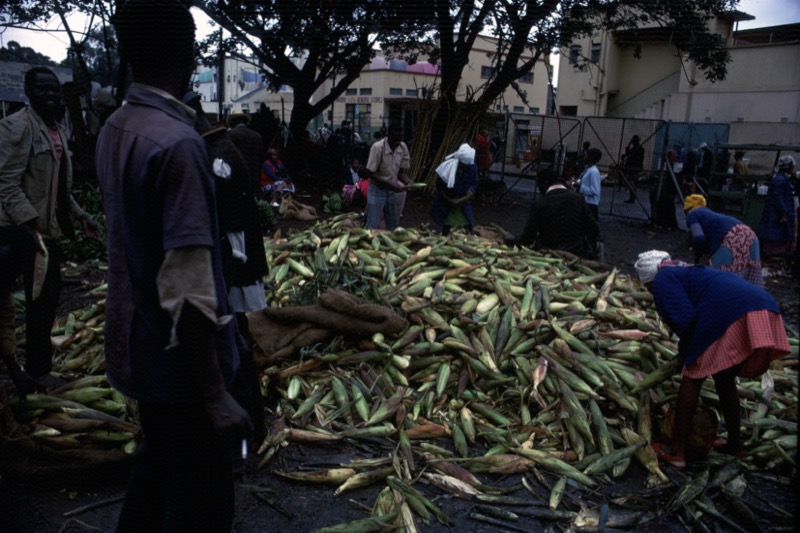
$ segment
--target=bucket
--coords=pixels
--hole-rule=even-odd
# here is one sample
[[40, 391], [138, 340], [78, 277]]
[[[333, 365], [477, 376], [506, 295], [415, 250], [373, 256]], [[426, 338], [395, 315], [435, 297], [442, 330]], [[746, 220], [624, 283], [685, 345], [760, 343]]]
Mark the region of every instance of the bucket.
[[[719, 420], [716, 412], [706, 405], [702, 404], [698, 406], [692, 421], [691, 430], [686, 442], [685, 453], [687, 457], [701, 458], [706, 456], [711, 449], [719, 431]], [[675, 410], [674, 404], [671, 404], [668, 409], [661, 424], [661, 433], [663, 438], [667, 441], [671, 441], [674, 422]]]

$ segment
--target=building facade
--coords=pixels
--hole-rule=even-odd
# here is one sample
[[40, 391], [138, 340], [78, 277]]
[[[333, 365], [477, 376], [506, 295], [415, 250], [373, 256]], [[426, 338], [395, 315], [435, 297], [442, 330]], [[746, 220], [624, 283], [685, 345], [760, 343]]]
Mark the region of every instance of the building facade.
[[762, 143], [795, 144], [799, 141], [800, 101], [800, 24], [736, 31], [737, 21], [754, 19], [750, 15], [735, 11], [723, 14], [710, 22], [712, 31], [724, 37], [731, 56], [726, 80], [711, 83], [694, 64], [682, 57], [669, 41], [669, 29], [657, 27], [640, 28], [636, 37], [642, 44], [641, 58], [635, 58], [623, 32], [612, 33], [599, 30], [561, 50], [558, 84], [558, 108], [561, 115], [657, 119], [679, 122], [731, 124], [730, 143]]
[[[428, 98], [439, 82], [440, 66], [423, 59], [413, 63], [378, 56], [362, 69], [361, 74], [332, 105], [309, 125], [309, 129], [315, 130], [325, 124], [336, 128], [349, 119], [360, 136], [366, 140], [391, 121], [399, 121], [408, 124], [414, 108], [420, 99]], [[277, 92], [269, 90], [253, 61], [228, 58], [225, 62], [222, 84], [222, 116], [235, 112], [256, 113], [263, 103], [279, 120], [289, 122], [294, 99], [292, 89], [284, 86]], [[490, 107], [497, 113], [536, 114], [547, 112], [551, 85], [551, 70], [548, 57], [543, 57], [537, 63], [533, 71], [518, 81], [520, 87], [526, 94], [525, 100], [511, 87]], [[486, 55], [494, 50], [494, 38], [480, 35], [471, 53], [457, 92], [457, 99], [463, 102], [468, 94], [484, 85], [492, 76], [491, 63]], [[218, 114], [220, 110], [218, 68], [200, 67], [193, 76], [193, 89], [201, 95], [204, 110], [210, 114]], [[312, 98], [318, 101], [330, 92], [337, 79], [333, 77], [316, 91]]]

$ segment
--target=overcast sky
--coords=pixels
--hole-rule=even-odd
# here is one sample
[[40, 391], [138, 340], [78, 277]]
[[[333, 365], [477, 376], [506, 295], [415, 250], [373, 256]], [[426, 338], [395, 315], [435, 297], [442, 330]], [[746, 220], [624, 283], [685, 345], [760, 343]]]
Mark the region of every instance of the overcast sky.
[[[738, 9], [757, 17], [752, 21], [739, 22], [739, 29], [744, 29], [800, 22], [800, 0], [741, 0]], [[20, 45], [32, 48], [58, 62], [65, 58], [69, 39], [63, 31], [43, 32], [12, 29], [4, 29], [0, 35], [0, 45], [5, 46], [7, 42], [12, 40], [17, 41]], [[197, 10], [193, 10], [198, 30], [198, 35], [203, 35], [210, 31], [210, 27], [204, 15]], [[47, 29], [57, 29], [62, 28], [60, 22], [55, 16]], [[73, 30], [83, 30], [81, 19], [76, 18], [69, 23], [74, 25]]]

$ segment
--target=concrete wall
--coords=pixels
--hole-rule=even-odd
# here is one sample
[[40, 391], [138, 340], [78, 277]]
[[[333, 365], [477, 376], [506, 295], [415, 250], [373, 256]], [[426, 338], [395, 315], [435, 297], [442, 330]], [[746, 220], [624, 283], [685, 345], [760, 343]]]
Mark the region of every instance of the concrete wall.
[[800, 126], [797, 122], [791, 123], [749, 122], [732, 122], [729, 137], [729, 143], [734, 144], [759, 144], [800, 145]]
[[685, 76], [681, 76], [681, 85], [678, 95], [673, 95], [673, 101], [668, 119], [701, 122], [800, 122], [800, 67], [800, 42], [787, 44], [763, 45], [730, 48], [732, 60], [728, 67], [728, 75], [726, 80], [712, 84], [705, 79], [699, 71], [691, 70], [689, 79], [694, 78], [698, 85], [692, 86]]

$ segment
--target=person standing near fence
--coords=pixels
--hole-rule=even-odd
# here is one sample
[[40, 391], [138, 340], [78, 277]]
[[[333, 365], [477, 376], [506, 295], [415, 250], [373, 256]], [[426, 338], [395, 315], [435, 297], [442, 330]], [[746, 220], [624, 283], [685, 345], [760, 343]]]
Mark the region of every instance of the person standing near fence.
[[599, 205], [601, 198], [601, 178], [597, 163], [601, 160], [602, 154], [600, 150], [596, 148], [590, 148], [587, 152], [587, 159], [586, 161], [587, 167], [580, 176], [578, 192], [583, 195], [591, 213], [595, 220], [599, 222]]
[[636, 199], [636, 185], [643, 168], [645, 152], [644, 148], [640, 143], [640, 137], [637, 135], [633, 135], [625, 150], [623, 158], [623, 172], [625, 181], [629, 191], [629, 197], [624, 203], [633, 203]]
[[759, 237], [763, 245], [765, 255], [789, 256], [795, 250], [797, 230], [797, 214], [794, 202], [794, 192], [790, 179], [795, 173], [795, 159], [788, 154], [779, 158], [777, 171], [770, 181], [767, 197], [764, 206], [758, 232]]
[[488, 179], [489, 175], [489, 171], [492, 163], [492, 158], [490, 134], [488, 130], [483, 127], [476, 135], [474, 139], [473, 146], [475, 153], [475, 162], [478, 172], [478, 179], [481, 181]]

